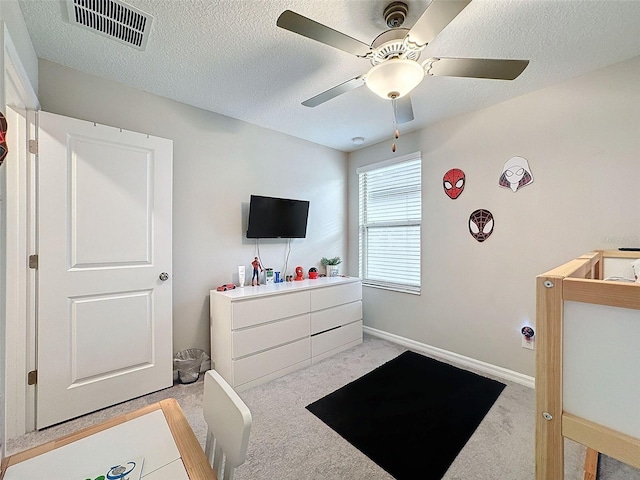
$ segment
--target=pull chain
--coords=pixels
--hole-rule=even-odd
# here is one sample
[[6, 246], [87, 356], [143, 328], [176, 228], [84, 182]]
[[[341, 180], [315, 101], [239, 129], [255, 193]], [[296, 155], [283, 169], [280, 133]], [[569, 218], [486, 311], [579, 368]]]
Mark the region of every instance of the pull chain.
[[[397, 121], [397, 100], [395, 97], [391, 99], [393, 112], [393, 122], [394, 130], [395, 130], [394, 134], [396, 141], [399, 137], [399, 133]], [[392, 152], [396, 153], [396, 145], [395, 140], [392, 144]]]

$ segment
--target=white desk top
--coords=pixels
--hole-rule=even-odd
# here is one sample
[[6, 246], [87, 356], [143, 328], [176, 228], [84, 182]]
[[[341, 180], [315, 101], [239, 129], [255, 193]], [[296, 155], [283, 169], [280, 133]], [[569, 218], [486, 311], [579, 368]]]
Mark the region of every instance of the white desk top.
[[145, 480], [156, 480], [165, 479], [180, 480], [189, 478], [181, 460], [179, 452], [162, 410], [157, 410], [86, 437], [74, 442], [11, 466], [6, 471], [4, 480], [84, 480], [98, 469], [104, 467], [108, 470], [112, 466], [140, 457], [145, 457], [141, 476]]

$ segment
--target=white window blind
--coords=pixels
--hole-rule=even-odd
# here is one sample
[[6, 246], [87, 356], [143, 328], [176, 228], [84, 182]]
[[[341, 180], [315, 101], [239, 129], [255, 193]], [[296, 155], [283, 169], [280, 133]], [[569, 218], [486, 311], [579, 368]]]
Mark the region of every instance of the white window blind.
[[359, 177], [359, 272], [364, 284], [406, 292], [419, 293], [421, 284], [421, 188], [421, 156], [419, 152], [401, 158], [364, 167], [357, 170]]

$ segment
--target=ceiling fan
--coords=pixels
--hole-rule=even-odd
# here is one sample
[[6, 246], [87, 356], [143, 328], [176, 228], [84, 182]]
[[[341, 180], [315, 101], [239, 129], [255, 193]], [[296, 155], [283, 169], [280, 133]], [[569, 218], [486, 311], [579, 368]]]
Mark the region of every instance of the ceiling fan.
[[380, 97], [393, 100], [396, 123], [405, 123], [415, 119], [409, 94], [422, 80], [427, 75], [512, 80], [518, 77], [528, 65], [529, 60], [462, 58], [430, 58], [419, 62], [421, 52], [472, 0], [432, 0], [420, 17], [410, 29], [402, 27], [408, 11], [407, 3], [397, 1], [392, 2], [385, 9], [383, 15], [389, 29], [377, 36], [369, 45], [290, 10], [284, 11], [277, 20], [277, 26], [362, 58], [370, 60], [372, 67], [368, 72], [346, 81], [303, 102], [305, 106], [314, 107], [353, 89], [365, 85]]

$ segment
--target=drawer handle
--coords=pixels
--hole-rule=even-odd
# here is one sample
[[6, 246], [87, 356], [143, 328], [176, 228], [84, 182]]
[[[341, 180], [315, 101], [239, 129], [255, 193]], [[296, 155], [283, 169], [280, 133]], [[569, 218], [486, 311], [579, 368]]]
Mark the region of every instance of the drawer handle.
[[338, 326], [319, 332], [316, 333], [311, 335], [312, 337], [318, 335], [323, 334], [336, 329], [341, 328], [341, 325], [338, 325]]

